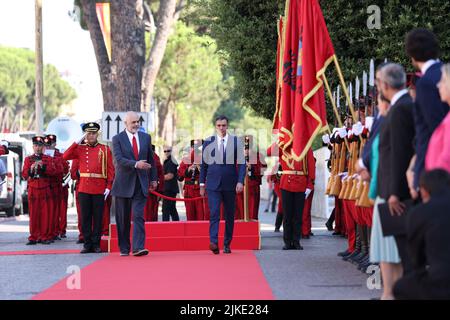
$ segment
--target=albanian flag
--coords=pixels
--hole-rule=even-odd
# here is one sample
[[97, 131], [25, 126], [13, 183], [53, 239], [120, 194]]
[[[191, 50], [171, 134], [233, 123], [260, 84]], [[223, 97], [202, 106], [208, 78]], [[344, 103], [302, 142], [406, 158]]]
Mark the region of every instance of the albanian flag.
[[321, 78], [329, 64], [334, 60], [334, 49], [319, 5], [317, 0], [288, 0], [286, 6], [286, 12], [284, 24], [284, 32], [283, 63], [281, 91], [281, 105], [280, 110], [281, 114], [279, 144], [282, 153], [281, 157], [291, 168], [294, 162], [303, 160], [311, 146], [314, 139], [317, 135], [327, 129], [325, 102], [323, 83]]

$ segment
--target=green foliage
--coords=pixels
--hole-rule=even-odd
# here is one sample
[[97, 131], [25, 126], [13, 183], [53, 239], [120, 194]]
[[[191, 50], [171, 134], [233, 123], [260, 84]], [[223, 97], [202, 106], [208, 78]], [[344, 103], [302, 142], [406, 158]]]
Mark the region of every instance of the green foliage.
[[197, 23], [201, 25], [203, 24], [209, 26], [211, 36], [217, 40], [218, 47], [226, 53], [227, 60], [235, 78], [236, 88], [244, 105], [256, 111], [258, 115], [271, 119], [273, 115], [275, 100], [275, 84], [274, 80], [277, 39], [277, 20], [283, 8], [283, 1], [270, 0], [257, 0], [253, 1], [241, 0], [231, 0], [227, 1], [217, 0], [196, 0], [195, 4], [203, 9], [205, 13], [198, 16], [207, 17]]
[[[404, 51], [404, 39], [407, 32], [416, 27], [426, 27], [431, 29], [437, 34], [441, 44], [443, 61], [450, 61], [450, 27], [448, 16], [450, 9], [450, 2], [443, 0], [423, 0], [411, 1], [389, 0], [363, 0], [359, 1], [337, 0], [320, 0], [323, 13], [345, 77], [347, 82], [352, 81], [358, 76], [362, 76], [363, 70], [369, 71], [369, 59], [374, 58], [377, 64], [387, 59], [403, 64], [411, 72], [412, 67]], [[254, 109], [260, 115], [271, 120], [275, 107], [275, 66], [277, 38], [276, 24], [279, 14], [283, 14], [284, 1], [270, 0], [257, 0], [253, 1], [241, 0], [195, 0], [193, 4], [201, 8], [196, 13], [189, 16], [190, 21], [195, 21], [199, 29], [208, 31], [217, 41], [218, 47], [226, 53], [235, 78], [238, 91], [245, 105]], [[381, 29], [368, 29], [367, 24], [368, 17], [367, 8], [372, 5], [377, 5], [381, 10]], [[330, 69], [328, 76], [332, 89], [338, 85], [337, 74]], [[334, 122], [331, 110], [328, 121]]]
[[208, 36], [200, 36], [196, 35], [193, 29], [188, 27], [182, 22], [178, 22], [175, 30], [169, 39], [156, 84], [155, 89], [155, 98], [159, 101], [174, 102], [177, 108], [177, 128], [182, 129], [193, 129], [193, 123], [209, 124], [212, 115], [219, 105], [221, 99], [220, 94], [222, 83], [222, 76], [220, 63], [215, 41]]
[[[35, 86], [35, 70], [34, 53], [28, 49], [10, 48], [0, 46], [0, 107], [6, 107], [11, 109], [13, 115], [17, 115], [20, 111], [24, 111], [26, 119], [34, 110], [35, 106], [34, 102]], [[58, 115], [60, 106], [69, 103], [76, 98], [76, 94], [74, 90], [66, 81], [62, 80], [56, 68], [51, 65], [44, 66], [44, 120], [45, 124]]]

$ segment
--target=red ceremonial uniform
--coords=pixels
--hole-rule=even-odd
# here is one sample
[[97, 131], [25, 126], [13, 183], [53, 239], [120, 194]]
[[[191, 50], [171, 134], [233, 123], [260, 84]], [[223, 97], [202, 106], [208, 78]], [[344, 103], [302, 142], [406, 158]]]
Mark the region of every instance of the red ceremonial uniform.
[[[255, 157], [256, 157], [256, 164], [251, 164], [251, 168], [247, 170], [247, 176], [246, 183], [248, 183], [248, 200], [249, 220], [258, 220], [259, 207], [260, 203], [260, 186], [262, 181], [263, 169], [267, 167], [264, 161], [261, 161], [262, 157], [261, 153], [257, 153]], [[244, 219], [244, 194], [243, 192], [236, 195], [237, 202], [235, 219]], [[250, 159], [252, 159], [252, 155], [250, 155]]]
[[[51, 157], [44, 155], [33, 155], [25, 158], [22, 173], [23, 178], [27, 180], [28, 196], [30, 223], [29, 224], [30, 232], [29, 241], [48, 241], [53, 239], [52, 221], [50, 217], [49, 199], [51, 198], [50, 187], [50, 178], [56, 174], [55, 164]], [[31, 169], [32, 164], [40, 160], [42, 161], [42, 167], [35, 170]]]
[[281, 177], [280, 188], [292, 192], [305, 192], [307, 188], [313, 190], [314, 186], [315, 172], [315, 160], [311, 149], [307, 154], [306, 161], [293, 161], [291, 165], [288, 165], [285, 161], [281, 160], [282, 169], [283, 173]]
[[55, 236], [61, 235], [65, 236], [66, 232], [67, 224], [67, 216], [68, 194], [68, 185], [62, 186], [64, 177], [69, 173], [69, 162], [63, 159], [62, 154], [58, 149], [55, 149], [55, 160], [60, 162], [60, 166], [59, 169], [62, 169], [62, 173], [55, 178], [55, 190], [58, 190], [59, 194], [59, 198], [58, 209], [56, 216], [56, 228]]
[[[160, 198], [155, 195], [149, 193], [146, 204], [144, 208], [144, 217], [145, 221], [158, 221], [158, 210]], [[164, 171], [161, 163], [160, 158], [154, 151], [154, 162], [156, 166], [158, 178], [158, 186], [156, 191], [160, 193], [164, 192]]]
[[[194, 172], [189, 170], [190, 166], [194, 163], [194, 152], [191, 152], [190, 159], [186, 158], [182, 160], [178, 169], [178, 177], [184, 181], [183, 194], [184, 198], [194, 198], [201, 197], [200, 194], [199, 177], [200, 179], [200, 166], [196, 165]], [[204, 208], [202, 199], [194, 201], [187, 201], [185, 202], [187, 221], [205, 220], [204, 213]]]
[[64, 152], [63, 156], [64, 160], [79, 159], [79, 165], [80, 179], [79, 181], [78, 192], [97, 195], [105, 193], [105, 189], [111, 190], [115, 172], [114, 169], [112, 155], [110, 148], [108, 146], [98, 143], [93, 146], [85, 144], [80, 144], [74, 143]]

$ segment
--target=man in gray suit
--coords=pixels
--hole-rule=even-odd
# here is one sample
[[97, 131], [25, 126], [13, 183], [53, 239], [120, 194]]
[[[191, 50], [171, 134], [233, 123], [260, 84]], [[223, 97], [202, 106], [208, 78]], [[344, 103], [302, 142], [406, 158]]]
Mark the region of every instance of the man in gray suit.
[[134, 112], [128, 112], [125, 117], [125, 130], [113, 137], [113, 155], [116, 163], [115, 167], [116, 171], [111, 193], [115, 198], [115, 214], [120, 251], [120, 256], [128, 256], [130, 251], [130, 240], [131, 212], [133, 212], [133, 248], [132, 255], [139, 256], [147, 255], [148, 251], [145, 247], [145, 231], [144, 208], [148, 194], [148, 189], [152, 190], [156, 189], [157, 183], [157, 174], [151, 143], [151, 139], [150, 135], [138, 131], [140, 125], [138, 115]]

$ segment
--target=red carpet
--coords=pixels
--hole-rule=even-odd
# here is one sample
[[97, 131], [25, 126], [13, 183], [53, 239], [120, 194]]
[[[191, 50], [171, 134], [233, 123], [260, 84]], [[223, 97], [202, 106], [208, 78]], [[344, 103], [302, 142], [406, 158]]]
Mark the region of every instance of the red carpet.
[[0, 256], [15, 255], [42, 255], [63, 254], [69, 254], [80, 253], [80, 250], [30, 250], [26, 251], [8, 251], [0, 252]]
[[81, 300], [100, 299], [141, 300], [145, 299], [156, 300], [265, 300], [274, 299], [272, 292], [252, 251], [235, 251], [228, 255], [222, 253], [215, 255], [208, 251], [152, 252], [146, 257], [121, 257], [115, 253], [100, 259], [81, 270], [81, 289], [68, 290], [66, 286], [66, 278], [39, 294], [33, 297], [34, 300]]

